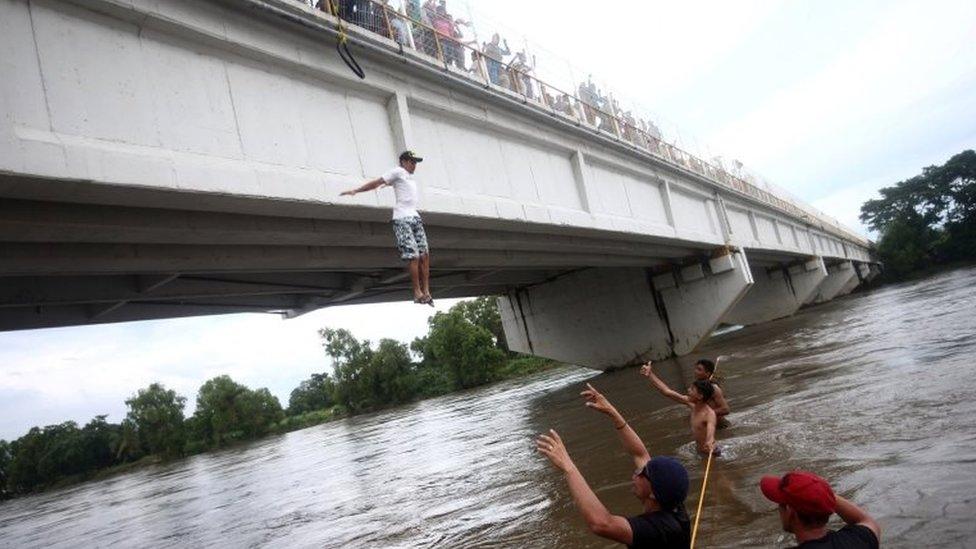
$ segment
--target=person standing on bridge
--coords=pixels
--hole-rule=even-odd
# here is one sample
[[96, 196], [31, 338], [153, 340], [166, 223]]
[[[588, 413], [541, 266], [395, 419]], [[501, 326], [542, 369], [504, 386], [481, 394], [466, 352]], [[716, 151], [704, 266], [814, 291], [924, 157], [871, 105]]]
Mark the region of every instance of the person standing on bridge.
[[643, 514], [628, 517], [611, 514], [593, 491], [572, 460], [561, 438], [555, 430], [539, 436], [536, 442], [537, 450], [548, 458], [550, 462], [564, 474], [570, 491], [578, 509], [586, 521], [590, 531], [601, 537], [619, 542], [633, 548], [688, 549], [690, 542], [690, 521], [684, 506], [689, 486], [688, 473], [684, 466], [673, 458], [666, 456], [651, 457], [644, 443], [612, 404], [588, 382], [581, 394], [586, 400], [586, 406], [608, 416], [612, 421], [623, 447], [631, 457], [635, 468], [632, 478], [632, 491], [643, 506]]
[[379, 178], [368, 182], [357, 188], [342, 192], [340, 196], [352, 196], [358, 193], [378, 189], [387, 185], [393, 187], [396, 201], [393, 211], [392, 222], [396, 245], [402, 260], [406, 261], [411, 280], [415, 303], [434, 305], [429, 286], [429, 267], [430, 253], [424, 226], [417, 209], [417, 185], [413, 177], [418, 163], [424, 159], [408, 149], [399, 156], [399, 165], [385, 173]]

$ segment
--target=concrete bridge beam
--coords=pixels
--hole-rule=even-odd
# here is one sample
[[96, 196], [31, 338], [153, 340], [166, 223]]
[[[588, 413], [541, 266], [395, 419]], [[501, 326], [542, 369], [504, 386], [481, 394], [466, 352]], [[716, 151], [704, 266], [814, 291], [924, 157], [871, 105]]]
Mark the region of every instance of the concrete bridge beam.
[[842, 287], [835, 297], [839, 297], [850, 294], [852, 292], [863, 282], [863, 277], [861, 269], [862, 265], [856, 261], [852, 261], [852, 267], [853, 275]]
[[832, 300], [842, 294], [846, 290], [847, 292], [852, 291], [858, 280], [852, 261], [848, 260], [827, 267], [828, 275], [823, 281], [816, 291], [811, 297], [808, 303], [821, 303]]
[[718, 324], [721, 319], [745, 293], [752, 283], [752, 276], [743, 253], [735, 252], [658, 274], [647, 268], [597, 268], [574, 272], [543, 284], [511, 290], [498, 300], [508, 346], [516, 351], [599, 369], [652, 359], [660, 359], [690, 353]]
[[793, 314], [816, 293], [822, 282], [829, 276], [822, 257], [816, 257], [806, 261], [772, 267], [755, 266], [750, 265], [754, 284], [743, 298], [723, 317], [723, 322], [730, 324], [751, 325], [789, 316]]

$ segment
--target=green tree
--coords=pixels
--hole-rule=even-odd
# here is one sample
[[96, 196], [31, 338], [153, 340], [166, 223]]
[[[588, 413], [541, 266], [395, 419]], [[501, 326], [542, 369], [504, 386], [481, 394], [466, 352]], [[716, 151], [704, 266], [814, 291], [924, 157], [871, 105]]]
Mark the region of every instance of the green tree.
[[377, 348], [372, 354], [366, 368], [364, 381], [373, 400], [381, 404], [395, 404], [409, 401], [415, 397], [415, 381], [413, 365], [408, 347], [404, 344], [391, 339], [381, 339]]
[[302, 381], [298, 387], [291, 392], [287, 413], [291, 416], [313, 411], [327, 409], [335, 405], [335, 383], [327, 372], [319, 374], [312, 374], [309, 379]]
[[879, 259], [886, 265], [886, 276], [897, 279], [936, 263], [954, 260], [968, 260], [976, 258], [976, 152], [968, 150], [954, 156], [941, 166], [930, 166], [923, 169], [921, 174], [897, 183], [893, 186], [880, 189], [880, 198], [867, 201], [861, 208], [861, 220], [882, 234], [877, 248]]
[[318, 332], [323, 340], [323, 346], [332, 363], [335, 381], [335, 400], [344, 407], [353, 413], [372, 408], [376, 403], [368, 391], [365, 373], [372, 358], [372, 349], [369, 341], [357, 341], [348, 330], [342, 329], [323, 328]]
[[81, 430], [85, 470], [90, 471], [109, 467], [116, 462], [116, 452], [121, 436], [121, 426], [106, 422], [106, 415], [98, 415]]
[[325, 328], [320, 331], [326, 353], [332, 360], [335, 383], [334, 396], [337, 403], [354, 413], [411, 400], [417, 396], [416, 372], [406, 345], [390, 339], [382, 339], [375, 351], [368, 340], [358, 341], [347, 330]]
[[462, 308], [454, 306], [447, 313], [439, 312], [429, 319], [429, 332], [427, 336], [414, 342], [413, 348], [422, 354], [425, 366], [447, 372], [455, 389], [465, 389], [486, 383], [494, 379], [494, 374], [505, 359], [505, 353], [496, 347], [496, 341], [488, 330], [472, 322], [466, 317]]
[[275, 424], [284, 419], [285, 415], [277, 397], [273, 396], [267, 388], [262, 388], [255, 390], [249, 390], [239, 395], [235, 403], [239, 411], [237, 417], [241, 420], [237, 428], [243, 433], [243, 437], [247, 439], [253, 439], [267, 434]]
[[12, 492], [21, 493], [29, 492], [52, 483], [60, 478], [84, 472], [88, 465], [81, 431], [73, 420], [42, 428], [34, 427], [25, 435], [11, 443], [12, 457], [10, 467], [8, 485]]
[[199, 418], [200, 433], [206, 438], [209, 444], [218, 447], [231, 440], [242, 438], [239, 427], [243, 420], [239, 416], [240, 411], [237, 405], [238, 397], [246, 393], [248, 388], [235, 382], [228, 375], [221, 375], [206, 381], [200, 388], [197, 396], [195, 416]]
[[121, 463], [135, 461], [144, 456], [143, 445], [140, 439], [139, 431], [135, 423], [129, 419], [125, 419], [120, 426], [118, 440], [115, 447], [115, 461]]
[[471, 300], [461, 301], [452, 308], [458, 310], [463, 317], [474, 325], [482, 327], [491, 334], [497, 347], [504, 352], [509, 353], [497, 302], [498, 298], [494, 296], [484, 296]]
[[159, 383], [154, 383], [141, 390], [125, 401], [129, 409], [126, 418], [136, 427], [142, 447], [148, 453], [167, 456], [175, 456], [181, 452], [186, 441], [183, 427], [186, 398], [178, 395], [175, 391], [167, 389]]
[[919, 215], [908, 214], [889, 222], [877, 246], [878, 255], [884, 263], [886, 273], [891, 279], [901, 279], [913, 272], [926, 268], [933, 263], [936, 245], [939, 237], [938, 232], [929, 227]]
[[267, 433], [275, 423], [283, 419], [284, 413], [277, 398], [264, 388], [254, 391], [243, 385], [236, 383], [227, 374], [210, 379], [202, 385], [197, 395], [197, 408], [190, 426], [191, 431], [201, 444], [218, 447], [232, 441], [250, 439]]
[[5, 440], [0, 439], [0, 499], [6, 498], [9, 492], [7, 487], [9, 474], [8, 473], [12, 458], [11, 445]]

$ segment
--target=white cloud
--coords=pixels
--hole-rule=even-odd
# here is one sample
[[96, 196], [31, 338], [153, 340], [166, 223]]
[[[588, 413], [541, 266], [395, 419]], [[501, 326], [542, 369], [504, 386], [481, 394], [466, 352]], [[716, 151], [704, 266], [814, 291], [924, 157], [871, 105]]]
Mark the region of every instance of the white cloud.
[[71, 420], [83, 423], [98, 414], [110, 414], [110, 421], [120, 421], [125, 415], [124, 399], [151, 383], [160, 382], [188, 398], [188, 412], [192, 412], [197, 389], [206, 380], [223, 373], [252, 388], [267, 387], [286, 405], [290, 391], [313, 372], [327, 371], [329, 367], [316, 331], [324, 326], [349, 329], [357, 338], [375, 341], [387, 337], [407, 343], [427, 332], [427, 320], [436, 310], [446, 310], [459, 300], [439, 300], [435, 309], [410, 303], [395, 303], [367, 306], [347, 306], [320, 310], [289, 321], [272, 315], [246, 314], [0, 333], [0, 362], [4, 365], [0, 386], [0, 438], [18, 437], [32, 426]]
[[[850, 174], [839, 191], [828, 185], [791, 189], [800, 196], [819, 197], [813, 204], [855, 228], [860, 205], [881, 187], [913, 175], [924, 165], [943, 162], [949, 155], [976, 144], [976, 133], [959, 131], [945, 144], [932, 145], [936, 135], [968, 113], [916, 108], [921, 101], [947, 106], [971, 102], [976, 62], [976, 2], [878, 2], [874, 26], [848, 29], [839, 15], [835, 33], [818, 37], [825, 43], [854, 32], [854, 46], [835, 59], [797, 72], [799, 79], [786, 82], [768, 97], [753, 97], [760, 106], [728, 123], [713, 122], [701, 131], [710, 145], [753, 166], [813, 182], [824, 174]], [[223, 372], [252, 387], [267, 386], [286, 403], [289, 390], [310, 373], [327, 368], [315, 330], [323, 326], [348, 328], [360, 339], [389, 337], [407, 342], [425, 332], [429, 308], [404, 303], [327, 309], [285, 322], [272, 316], [243, 315], [18, 332], [0, 333], [0, 437], [20, 436], [29, 426], [70, 419], [82, 422], [107, 411], [115, 422], [124, 414], [123, 400], [137, 389], [159, 380], [192, 400], [201, 382]], [[562, 57], [551, 61], [566, 66], [565, 58], [582, 68], [551, 70], [584, 79], [589, 68], [652, 108], [694, 90], [703, 104], [725, 105], [731, 83], [711, 77], [718, 67], [732, 74], [755, 74], [754, 60], [732, 54], [785, 10], [810, 10], [808, 6], [767, 1], [698, 3], [665, 2], [597, 3], [591, 1], [539, 2], [495, 0], [477, 3], [478, 10], [523, 31]], [[665, 118], [684, 120], [704, 118], [698, 105], [682, 105], [686, 112], [662, 112]], [[844, 2], [826, 2], [815, 9], [843, 15]], [[783, 47], [779, 42], [752, 44], [746, 50]], [[734, 115], [734, 105], [717, 114], [723, 121]], [[521, 48], [518, 38], [509, 35], [513, 48]]]
[[825, 143], [845, 142], [847, 146], [857, 148], [861, 143], [850, 141], [848, 133], [860, 134], [866, 142], [874, 139], [889, 140], [892, 136], [886, 135], [887, 123], [894, 117], [911, 117], [913, 104], [943, 88], [951, 86], [959, 78], [976, 70], [976, 56], [972, 55], [974, 32], [972, 25], [950, 23], [972, 21], [976, 16], [976, 4], [969, 2], [909, 2], [895, 5], [880, 15], [874, 28], [863, 29], [864, 35], [856, 47], [824, 69], [798, 82], [767, 99], [762, 106], [712, 133], [707, 140], [720, 149], [747, 160], [747, 164], [760, 165], [776, 161], [788, 162], [791, 157], [813, 154]]

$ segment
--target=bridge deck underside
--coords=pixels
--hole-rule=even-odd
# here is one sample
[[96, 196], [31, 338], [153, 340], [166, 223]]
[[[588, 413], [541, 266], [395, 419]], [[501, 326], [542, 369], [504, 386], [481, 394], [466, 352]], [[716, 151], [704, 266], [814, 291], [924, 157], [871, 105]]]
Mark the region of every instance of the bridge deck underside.
[[[10, 330], [242, 312], [273, 312], [295, 315], [328, 306], [408, 300], [411, 296], [409, 279], [395, 250], [387, 213], [363, 209], [359, 219], [330, 219], [307, 210], [295, 215], [305, 205], [279, 204], [282, 215], [206, 210], [204, 197], [183, 197], [192, 208], [119, 205], [101, 195], [95, 203], [0, 197], [0, 330]], [[657, 238], [547, 226], [513, 226], [469, 218], [431, 215], [426, 218], [432, 249], [431, 285], [435, 299], [501, 294], [508, 289], [544, 283], [565, 274], [592, 267], [648, 267], [708, 257], [712, 246]], [[155, 203], [176, 205], [166, 198]]]

